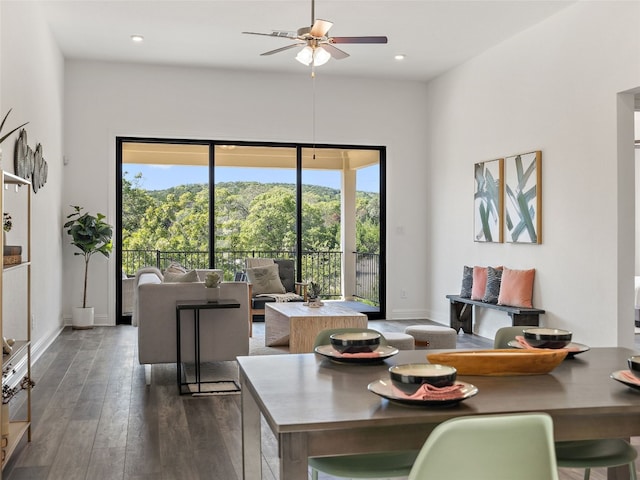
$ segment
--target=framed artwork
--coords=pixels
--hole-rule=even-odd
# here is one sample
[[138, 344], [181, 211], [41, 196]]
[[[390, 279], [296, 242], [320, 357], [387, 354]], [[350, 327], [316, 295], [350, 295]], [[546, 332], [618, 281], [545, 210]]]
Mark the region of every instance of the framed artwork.
[[504, 164], [503, 158], [474, 164], [475, 189], [474, 194], [474, 242], [503, 242], [503, 223], [502, 219], [503, 205], [503, 192], [502, 183]]
[[542, 207], [541, 198], [541, 151], [526, 153], [505, 158], [505, 200], [506, 204], [505, 215], [507, 242], [516, 243], [526, 243], [541, 244], [541, 211]]

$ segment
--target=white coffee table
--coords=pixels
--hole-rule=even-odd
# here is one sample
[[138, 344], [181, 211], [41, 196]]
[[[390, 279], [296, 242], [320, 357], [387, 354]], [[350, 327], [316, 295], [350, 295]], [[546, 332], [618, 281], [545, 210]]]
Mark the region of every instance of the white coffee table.
[[368, 319], [366, 315], [340, 305], [327, 302], [321, 307], [310, 307], [301, 302], [275, 302], [266, 304], [265, 313], [265, 345], [272, 346], [289, 345], [290, 353], [308, 353], [313, 351], [313, 344], [318, 333], [326, 329], [341, 328], [367, 328]]

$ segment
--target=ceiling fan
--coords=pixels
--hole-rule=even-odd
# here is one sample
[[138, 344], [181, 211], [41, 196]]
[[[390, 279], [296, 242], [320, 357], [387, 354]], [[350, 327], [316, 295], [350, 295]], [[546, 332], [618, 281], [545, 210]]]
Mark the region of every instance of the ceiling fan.
[[302, 46], [295, 59], [306, 65], [319, 66], [325, 63], [331, 58], [340, 59], [347, 58], [349, 54], [335, 46], [335, 44], [387, 44], [387, 36], [366, 36], [332, 37], [328, 36], [328, 32], [334, 23], [329, 21], [315, 18], [315, 0], [311, 0], [311, 26], [298, 28], [297, 32], [285, 31], [272, 31], [272, 33], [242, 32], [244, 34], [258, 35], [296, 40], [296, 43], [262, 53], [261, 56], [266, 56]]

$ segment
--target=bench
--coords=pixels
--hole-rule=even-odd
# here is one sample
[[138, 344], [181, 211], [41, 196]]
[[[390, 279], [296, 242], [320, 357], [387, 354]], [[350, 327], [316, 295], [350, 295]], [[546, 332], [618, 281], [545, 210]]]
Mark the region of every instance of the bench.
[[450, 301], [450, 326], [458, 332], [460, 328], [466, 333], [473, 333], [472, 326], [472, 307], [474, 306], [506, 312], [511, 317], [513, 326], [539, 326], [539, 315], [546, 313], [542, 309], [518, 307], [493, 304], [462, 297], [458, 295], [445, 295]]

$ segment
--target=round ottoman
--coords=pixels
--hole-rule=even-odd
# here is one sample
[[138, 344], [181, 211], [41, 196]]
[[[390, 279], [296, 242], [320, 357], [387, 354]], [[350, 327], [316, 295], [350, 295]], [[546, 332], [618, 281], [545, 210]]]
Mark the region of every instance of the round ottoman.
[[415, 344], [414, 337], [405, 333], [397, 332], [382, 332], [389, 345], [394, 347], [400, 350], [414, 350]]
[[415, 340], [415, 346], [424, 347], [431, 349], [451, 349], [456, 348], [457, 333], [453, 328], [441, 326], [427, 325], [416, 325], [406, 327], [405, 333], [411, 335]]

